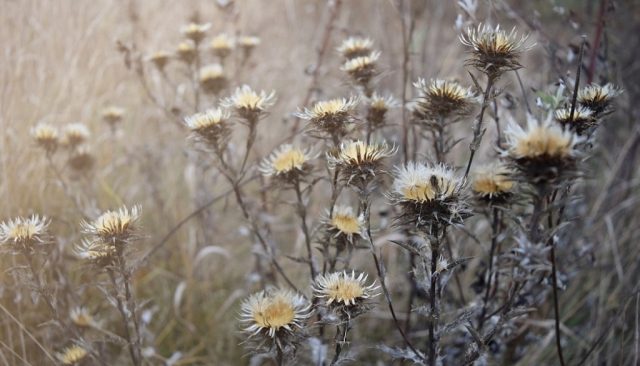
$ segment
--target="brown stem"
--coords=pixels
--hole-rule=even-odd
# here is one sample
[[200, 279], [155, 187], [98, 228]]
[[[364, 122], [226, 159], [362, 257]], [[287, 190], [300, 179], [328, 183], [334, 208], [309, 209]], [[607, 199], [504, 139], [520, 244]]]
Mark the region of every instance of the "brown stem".
[[470, 145], [470, 149], [471, 151], [470, 155], [465, 172], [464, 178], [466, 179], [468, 177], [471, 167], [475, 153], [479, 147], [482, 139], [483, 134], [483, 121], [485, 112], [487, 107], [489, 103], [490, 96], [494, 82], [494, 77], [489, 76], [485, 90], [483, 94], [483, 99], [482, 106], [476, 121], [473, 128], [473, 139]]
[[557, 289], [557, 275], [555, 253], [555, 245], [552, 245], [550, 251], [550, 255], [552, 267], [552, 281], [553, 291], [554, 311], [555, 315], [554, 320], [556, 337], [555, 338], [556, 342], [556, 346], [559, 359], [561, 366], [565, 366], [561, 341], [560, 323], [559, 306], [558, 296]]
[[428, 348], [429, 366], [436, 366], [437, 356], [437, 352], [438, 338], [437, 334], [438, 330], [438, 323], [439, 313], [437, 297], [437, 288], [438, 282], [437, 263], [439, 255], [440, 244], [438, 239], [432, 243], [431, 248], [430, 284], [430, 316], [428, 328], [429, 335], [428, 340]]
[[301, 186], [300, 178], [296, 177], [294, 188], [296, 193], [298, 208], [297, 212], [300, 217], [302, 230], [304, 235], [307, 252], [307, 259], [309, 263], [309, 267], [312, 280], [317, 276], [317, 272], [314, 261], [311, 243], [311, 237], [307, 223], [307, 210], [303, 200], [301, 189], [300, 184]]

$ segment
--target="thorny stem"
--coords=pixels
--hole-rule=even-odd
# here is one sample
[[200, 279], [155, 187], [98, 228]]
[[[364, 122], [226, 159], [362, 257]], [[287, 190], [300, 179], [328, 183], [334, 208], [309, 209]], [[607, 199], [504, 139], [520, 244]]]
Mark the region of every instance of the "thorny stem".
[[364, 192], [367, 190], [363, 188], [360, 192], [360, 199], [361, 211], [364, 215], [366, 230], [366, 234], [371, 253], [374, 261], [379, 281], [387, 302], [388, 307], [396, 328], [401, 335], [407, 346], [419, 358], [424, 359], [423, 355], [415, 348], [402, 328], [395, 312], [390, 293], [386, 285], [385, 274], [382, 261], [376, 252], [375, 247], [371, 233], [370, 212], [370, 206], [368, 194]]
[[309, 263], [310, 272], [312, 280], [317, 276], [317, 272], [314, 261], [311, 243], [311, 237], [307, 223], [307, 211], [302, 195], [300, 178], [296, 176], [294, 187], [297, 199], [297, 203], [298, 207], [297, 212], [301, 220], [301, 225], [305, 240], [306, 247], [307, 251], [307, 259]]
[[428, 348], [429, 366], [436, 366], [437, 356], [438, 336], [437, 334], [438, 330], [439, 310], [437, 298], [437, 289], [439, 276], [437, 272], [437, 263], [439, 255], [440, 245], [440, 239], [436, 238], [434, 242], [431, 243], [431, 254], [430, 277], [430, 315], [428, 331], [429, 335], [428, 342]]
[[126, 304], [128, 309], [129, 316], [132, 320], [134, 332], [135, 333], [134, 344], [138, 355], [140, 358], [141, 348], [141, 337], [140, 328], [137, 316], [136, 304], [132, 294], [131, 287], [131, 274], [126, 267], [124, 258], [120, 255], [118, 260], [124, 287]]
[[475, 153], [479, 147], [484, 134], [483, 125], [483, 121], [485, 112], [489, 104], [489, 100], [491, 96], [492, 88], [495, 80], [493, 76], [489, 76], [487, 83], [486, 88], [483, 94], [483, 100], [480, 112], [473, 127], [473, 139], [469, 147], [471, 151], [470, 155], [465, 172], [464, 179], [466, 180], [469, 174]]
[[106, 268], [113, 286], [117, 307], [119, 311], [124, 322], [125, 339], [127, 340], [129, 350], [130, 354], [133, 364], [137, 366], [141, 364], [136, 350], [134, 346], [134, 342], [132, 338], [130, 328], [129, 330], [130, 325], [127, 314], [118, 289], [119, 288], [115, 274], [113, 268]]
[[557, 275], [555, 253], [555, 245], [551, 245], [550, 254], [551, 261], [552, 267], [552, 278], [553, 296], [555, 319], [555, 338], [557, 351], [559, 359], [561, 366], [565, 366], [561, 341], [560, 323], [559, 306], [557, 286]]
[[500, 219], [499, 212], [497, 208], [493, 208], [492, 236], [492, 240], [491, 245], [488, 262], [488, 267], [484, 276], [486, 285], [482, 308], [481, 313], [479, 319], [478, 330], [481, 331], [484, 324], [488, 303], [491, 287], [491, 280], [493, 269], [493, 260], [497, 245], [498, 245], [498, 239], [500, 223]]
[[29, 250], [25, 248], [22, 253], [28, 263], [30, 271], [36, 285], [38, 291], [42, 297], [49, 308], [52, 314], [57, 321], [59, 319], [57, 310], [53, 303], [53, 298], [46, 289], [42, 282], [38, 273], [35, 266], [32, 255], [27, 251]]
[[336, 364], [339, 360], [339, 357], [343, 349], [343, 344], [345, 344], [350, 328], [350, 319], [347, 319], [345, 323], [342, 328], [338, 325], [336, 329], [336, 338], [335, 353], [333, 358], [330, 364], [332, 366]]

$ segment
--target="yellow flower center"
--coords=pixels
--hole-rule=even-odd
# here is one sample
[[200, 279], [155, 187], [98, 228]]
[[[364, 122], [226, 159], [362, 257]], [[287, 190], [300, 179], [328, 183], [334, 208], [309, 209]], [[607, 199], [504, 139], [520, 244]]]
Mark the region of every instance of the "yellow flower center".
[[37, 230], [36, 226], [30, 223], [19, 223], [13, 227], [10, 231], [10, 237], [17, 241], [29, 240], [30, 239], [37, 234]]
[[364, 290], [358, 281], [350, 280], [344, 278], [340, 278], [333, 284], [327, 289], [327, 293], [330, 300], [333, 301], [347, 303], [353, 303], [354, 300], [363, 296]]
[[357, 217], [353, 215], [345, 214], [341, 214], [335, 213], [331, 221], [332, 225], [342, 232], [348, 234], [355, 234], [360, 232], [360, 223]]
[[495, 194], [509, 191], [513, 186], [513, 182], [501, 176], [492, 176], [486, 175], [478, 177], [474, 180], [473, 187], [473, 191], [483, 194]]
[[294, 320], [295, 312], [291, 303], [285, 299], [280, 297], [277, 297], [269, 301], [268, 299], [266, 306], [260, 311], [256, 311], [254, 314], [254, 321], [260, 326], [264, 328], [274, 328], [278, 329], [289, 324]]
[[514, 148], [514, 152], [519, 156], [524, 157], [536, 157], [545, 155], [555, 157], [564, 157], [570, 154], [571, 140], [570, 136], [568, 136], [550, 131], [544, 128], [538, 127], [528, 133], [527, 136], [517, 141], [517, 143]]
[[295, 149], [292, 149], [281, 152], [276, 158], [273, 162], [273, 169], [278, 173], [285, 173], [295, 168], [300, 169], [306, 160], [305, 154], [301, 150]]

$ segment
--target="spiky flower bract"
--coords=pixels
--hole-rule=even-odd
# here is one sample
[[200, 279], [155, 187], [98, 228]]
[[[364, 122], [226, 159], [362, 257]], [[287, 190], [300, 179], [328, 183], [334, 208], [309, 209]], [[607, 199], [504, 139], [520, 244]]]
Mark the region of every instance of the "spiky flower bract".
[[247, 335], [249, 341], [257, 340], [257, 349], [267, 347], [266, 351], [271, 352], [275, 346], [283, 355], [293, 354], [300, 341], [306, 336], [305, 323], [311, 315], [311, 305], [303, 296], [288, 290], [270, 288], [252, 295], [242, 303], [240, 316], [244, 331]]
[[380, 52], [374, 52], [369, 55], [352, 58], [345, 62], [341, 69], [350, 75], [354, 81], [362, 85], [367, 85], [373, 76], [377, 75], [376, 64], [380, 56]]
[[81, 225], [84, 233], [89, 235], [103, 242], [118, 246], [135, 238], [137, 223], [140, 217], [140, 206], [135, 206], [128, 208], [124, 206], [117, 210], [107, 211], [94, 220], [90, 221], [83, 221]]
[[350, 124], [355, 120], [354, 112], [360, 100], [358, 97], [352, 97], [348, 98], [339, 98], [323, 101], [316, 102], [311, 109], [305, 108], [303, 112], [299, 112], [297, 116], [310, 122], [309, 129], [314, 133], [318, 133], [322, 136], [332, 137], [335, 144], [348, 133]]
[[470, 53], [471, 57], [467, 59], [467, 64], [472, 65], [482, 72], [493, 78], [500, 76], [504, 71], [515, 70], [522, 67], [519, 62], [519, 58], [524, 51], [528, 50], [531, 46], [527, 44], [528, 35], [519, 36], [514, 28], [509, 32], [502, 30], [499, 25], [494, 28], [486, 24], [481, 24], [476, 28], [469, 27], [465, 34], [461, 35], [460, 39], [463, 44], [471, 48]]
[[476, 97], [470, 88], [461, 87], [457, 82], [438, 79], [431, 80], [427, 83], [424, 79], [420, 78], [417, 82], [413, 84], [418, 90], [419, 94], [415, 102], [415, 113], [421, 120], [425, 121], [441, 119], [445, 119], [451, 117], [460, 117], [468, 115], [471, 111], [473, 106], [476, 102]]
[[217, 94], [221, 92], [228, 84], [228, 80], [224, 72], [222, 65], [218, 64], [211, 64], [204, 67], [200, 70], [199, 81], [202, 88], [206, 93], [213, 94]]
[[176, 52], [179, 59], [188, 64], [193, 63], [197, 55], [197, 49], [195, 44], [193, 41], [187, 40], [188, 41], [181, 42], [178, 46]]
[[532, 117], [528, 116], [526, 129], [522, 127], [513, 120], [505, 129], [506, 147], [501, 154], [509, 161], [515, 170], [524, 176], [524, 180], [534, 184], [546, 181], [553, 181], [557, 178], [574, 173], [579, 154], [576, 145], [584, 140], [571, 131], [564, 129], [549, 118], [541, 122]]
[[197, 44], [201, 42], [206, 36], [206, 32], [211, 28], [211, 24], [207, 23], [208, 24], [201, 24], [191, 23], [186, 25], [181, 28], [181, 33], [187, 38], [191, 40]]
[[385, 126], [387, 121], [386, 118], [387, 113], [390, 109], [398, 107], [398, 102], [394, 98], [390, 96], [384, 97], [374, 93], [367, 101], [367, 120], [371, 125], [371, 127], [375, 130], [379, 129]]
[[122, 121], [123, 116], [125, 111], [123, 108], [116, 106], [108, 106], [102, 110], [102, 116], [103, 120], [113, 128], [117, 124]]
[[210, 48], [213, 53], [218, 57], [222, 59], [226, 58], [230, 54], [234, 47], [234, 40], [226, 34], [222, 33], [214, 37], [210, 44]]
[[49, 124], [45, 123], [39, 123], [30, 130], [31, 134], [37, 145], [44, 149], [47, 154], [51, 154], [55, 152], [59, 145], [59, 136], [57, 128]]
[[472, 191], [480, 200], [490, 203], [503, 203], [512, 195], [515, 184], [512, 179], [513, 174], [504, 164], [496, 163], [492, 163], [477, 168], [473, 175], [472, 184]]
[[340, 54], [348, 60], [355, 58], [369, 55], [372, 51], [373, 47], [373, 42], [370, 38], [350, 37], [343, 41], [341, 45], [336, 49]]
[[93, 238], [91, 239], [84, 239], [79, 245], [74, 248], [74, 253], [78, 259], [87, 261], [100, 267], [104, 267], [112, 264], [116, 258], [117, 252], [116, 247], [110, 243], [104, 242], [98, 239]]
[[591, 110], [596, 117], [608, 114], [613, 111], [612, 104], [614, 98], [619, 95], [622, 91], [618, 86], [608, 83], [602, 86], [594, 84], [581, 88], [578, 93], [577, 102], [582, 106]]
[[223, 148], [227, 141], [231, 131], [230, 130], [228, 121], [230, 113], [219, 108], [215, 108], [201, 113], [197, 113], [191, 116], [185, 118], [185, 124], [192, 133], [192, 137], [195, 141], [202, 142], [205, 146], [219, 150]]
[[378, 295], [377, 291], [379, 287], [375, 283], [367, 284], [367, 276], [364, 272], [356, 275], [354, 270], [350, 273], [344, 272], [336, 272], [319, 275], [315, 280], [313, 286], [314, 296], [324, 301], [324, 305], [331, 309], [351, 319], [365, 312], [369, 307], [369, 300]]
[[363, 237], [365, 227], [364, 216], [363, 214], [357, 215], [354, 211], [352, 207], [349, 206], [335, 205], [332, 215], [327, 215], [325, 223], [327, 230], [332, 237], [344, 242], [353, 243], [354, 237]]
[[17, 217], [0, 223], [0, 247], [6, 246], [13, 250], [26, 250], [30, 251], [34, 249], [36, 245], [47, 244], [47, 229], [50, 221], [45, 217], [41, 217], [37, 215], [33, 215], [27, 218], [23, 217]]
[[311, 170], [311, 166], [309, 162], [313, 157], [308, 150], [301, 149], [289, 144], [284, 144], [279, 147], [269, 156], [264, 160], [260, 166], [260, 170], [263, 175], [273, 177], [284, 183], [292, 183], [296, 182]]
[[84, 143], [88, 140], [90, 136], [90, 132], [86, 125], [81, 123], [70, 123], [65, 126], [63, 130], [63, 144], [70, 148], [76, 148], [80, 145]]
[[57, 359], [64, 365], [77, 365], [85, 359], [88, 355], [88, 351], [80, 346], [74, 345], [64, 349], [62, 352], [57, 354]]
[[268, 94], [264, 91], [257, 92], [251, 89], [251, 87], [247, 85], [242, 86], [237, 88], [233, 94], [229, 97], [224, 99], [220, 104], [224, 107], [234, 109], [247, 123], [256, 123], [260, 117], [267, 113], [267, 109], [275, 103], [275, 90]]
[[401, 206], [401, 212], [397, 222], [402, 225], [412, 225], [418, 229], [430, 233], [442, 226], [458, 224], [470, 214], [467, 202], [467, 193], [463, 186], [463, 179], [457, 176], [453, 170], [442, 164], [433, 165], [414, 162], [410, 162], [395, 171], [395, 177], [390, 197], [391, 201]]
[[353, 186], [359, 189], [364, 189], [372, 180], [376, 179], [379, 174], [384, 172], [383, 167], [383, 160], [388, 157], [392, 156], [396, 151], [396, 147], [391, 147], [384, 142], [380, 143], [367, 143], [359, 140], [357, 141], [352, 140], [341, 143], [339, 150], [327, 154], [328, 161], [330, 166], [339, 168], [341, 176], [347, 185]]
[[554, 112], [554, 117], [557, 122], [581, 135], [582, 135], [596, 125], [597, 122], [592, 111], [586, 107], [579, 106], [573, 111], [573, 115], [571, 115], [571, 109], [567, 108], [559, 109]]
[[169, 52], [163, 51], [157, 51], [148, 57], [147, 60], [153, 63], [158, 70], [163, 71], [165, 67], [169, 62], [171, 58], [171, 54]]

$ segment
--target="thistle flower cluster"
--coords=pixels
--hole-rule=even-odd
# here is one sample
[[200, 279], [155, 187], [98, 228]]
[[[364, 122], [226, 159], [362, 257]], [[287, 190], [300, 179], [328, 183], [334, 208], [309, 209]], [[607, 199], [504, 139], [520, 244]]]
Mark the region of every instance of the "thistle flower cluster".
[[48, 238], [47, 229], [50, 223], [47, 218], [36, 215], [28, 217], [17, 217], [0, 223], [0, 247], [8, 249], [15, 252], [32, 252], [39, 246], [44, 245], [48, 243]]
[[312, 166], [310, 163], [314, 156], [308, 150], [297, 148], [290, 144], [283, 144], [274, 151], [271, 155], [264, 159], [260, 166], [260, 170], [263, 175], [273, 177], [279, 182], [292, 184], [299, 181], [311, 172]]
[[527, 43], [528, 35], [521, 36], [517, 34], [514, 27], [510, 32], [503, 31], [498, 25], [494, 28], [486, 24], [481, 24], [476, 28], [468, 28], [465, 34], [460, 36], [461, 43], [470, 48], [469, 52], [470, 56], [467, 60], [467, 64], [473, 66], [490, 77], [494, 79], [498, 77], [506, 71], [512, 70], [516, 70], [522, 67], [519, 61], [521, 54], [533, 46]]
[[341, 143], [339, 151], [326, 153], [329, 165], [334, 168], [339, 168], [341, 176], [347, 186], [353, 186], [359, 190], [364, 191], [368, 184], [372, 182], [384, 172], [383, 165], [384, 159], [394, 155], [397, 150], [395, 146], [389, 146], [385, 142], [379, 143], [368, 143], [358, 140], [352, 140]]
[[470, 88], [466, 88], [453, 81], [449, 81], [438, 79], [431, 80], [427, 83], [424, 79], [420, 78], [414, 85], [418, 90], [419, 94], [414, 103], [414, 114], [419, 121], [428, 123], [434, 120], [442, 120], [450, 118], [462, 117], [467, 115], [471, 112], [474, 105], [477, 104], [477, 98]]
[[102, 110], [102, 119], [113, 129], [122, 121], [125, 111], [123, 108], [116, 106], [108, 106]]
[[508, 167], [501, 163], [492, 163], [477, 168], [473, 175], [472, 184], [471, 188], [474, 195], [480, 200], [490, 204], [497, 204], [506, 203], [514, 193], [515, 184], [512, 177], [513, 173]]
[[107, 211], [94, 220], [90, 221], [82, 221], [81, 226], [86, 237], [76, 249], [76, 253], [79, 258], [87, 260], [100, 266], [110, 265], [117, 259], [121, 259], [130, 243], [138, 239], [136, 234], [137, 228], [137, 223], [140, 217], [140, 206], [134, 206], [130, 209], [125, 207], [112, 211]]
[[73, 345], [66, 348], [61, 352], [56, 355], [60, 363], [64, 365], [79, 365], [82, 361], [86, 359], [89, 354], [87, 350], [82, 347], [78, 345]]
[[323, 138], [330, 138], [334, 143], [338, 143], [342, 139], [350, 132], [350, 126], [356, 121], [355, 110], [361, 99], [357, 97], [351, 97], [349, 98], [339, 98], [323, 101], [316, 102], [310, 110], [306, 108], [296, 114], [299, 118], [309, 121], [308, 129], [311, 135]]
[[60, 141], [58, 129], [54, 126], [50, 124], [44, 123], [39, 123], [31, 129], [31, 135], [35, 141], [37, 145], [45, 151], [47, 155], [52, 155], [57, 149], [60, 144]]
[[184, 123], [191, 132], [191, 138], [195, 141], [201, 143], [206, 147], [213, 149], [215, 151], [222, 151], [227, 143], [231, 132], [229, 120], [230, 116], [229, 112], [219, 108], [208, 110], [202, 113], [197, 113], [191, 116], [185, 118]]
[[378, 295], [379, 286], [374, 282], [367, 284], [367, 280], [368, 276], [364, 273], [356, 275], [355, 271], [348, 272], [345, 271], [341, 272], [336, 272], [320, 275], [315, 280], [313, 286], [314, 296], [322, 301], [322, 305], [339, 315], [342, 320], [349, 320], [369, 310], [371, 306], [370, 300]]
[[199, 81], [202, 88], [206, 93], [217, 95], [224, 89], [228, 86], [228, 79], [221, 64], [211, 64], [201, 68], [199, 76]]
[[399, 103], [391, 96], [384, 97], [377, 94], [378, 93], [373, 93], [372, 97], [367, 99], [367, 114], [366, 119], [373, 130], [378, 130], [387, 125], [387, 114], [390, 110], [399, 106]]
[[233, 38], [224, 33], [218, 35], [213, 38], [210, 44], [210, 49], [214, 55], [218, 57], [220, 60], [224, 60], [226, 57], [230, 55], [233, 50], [235, 46], [235, 42]]
[[76, 172], [85, 172], [93, 167], [95, 160], [87, 144], [91, 134], [87, 126], [81, 123], [71, 123], [66, 125], [62, 130], [62, 138], [56, 126], [46, 123], [39, 123], [30, 130], [31, 135], [37, 146], [43, 149], [48, 157], [52, 157], [59, 147], [65, 147], [68, 153], [67, 160], [67, 164]]
[[243, 85], [235, 90], [231, 96], [222, 100], [221, 106], [227, 108], [234, 110], [248, 125], [253, 125], [261, 118], [265, 116], [268, 108], [275, 104], [275, 90], [267, 94], [265, 91], [256, 92], [247, 85]]
[[357, 215], [351, 206], [336, 205], [332, 214], [327, 213], [324, 223], [325, 229], [331, 238], [335, 239], [339, 245], [344, 245], [349, 244], [354, 245], [356, 240], [363, 237], [365, 234], [365, 226], [364, 215], [362, 214]]
[[380, 52], [373, 50], [373, 41], [367, 38], [362, 38], [352, 37], [343, 41], [337, 50], [346, 60], [341, 68], [344, 71], [351, 77], [353, 81], [367, 89], [372, 78], [378, 74], [377, 67], [377, 62], [380, 56]]

